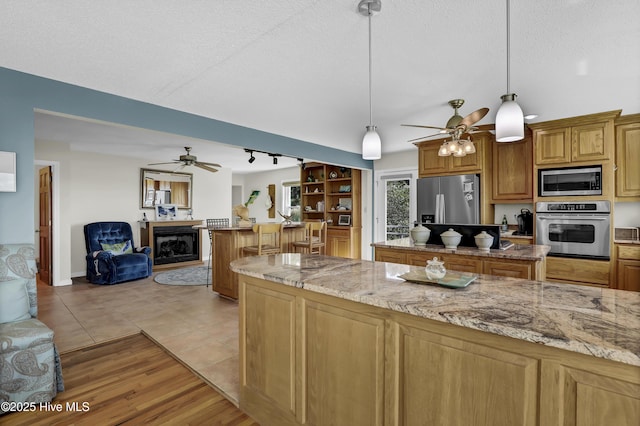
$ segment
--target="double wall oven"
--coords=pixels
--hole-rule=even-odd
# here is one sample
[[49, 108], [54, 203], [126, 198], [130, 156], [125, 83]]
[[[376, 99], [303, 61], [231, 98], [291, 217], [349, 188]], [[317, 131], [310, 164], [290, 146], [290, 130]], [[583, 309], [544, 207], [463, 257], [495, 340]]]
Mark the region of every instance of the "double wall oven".
[[610, 256], [610, 201], [585, 201], [583, 202], [536, 202], [536, 238], [537, 244], [549, 245], [551, 249], [549, 255], [558, 256], [608, 260]]

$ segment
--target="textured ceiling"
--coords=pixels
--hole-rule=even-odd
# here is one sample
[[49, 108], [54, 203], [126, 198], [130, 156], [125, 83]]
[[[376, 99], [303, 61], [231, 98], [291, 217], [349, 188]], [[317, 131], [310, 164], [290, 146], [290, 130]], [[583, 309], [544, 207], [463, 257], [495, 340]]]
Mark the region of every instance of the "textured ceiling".
[[[368, 92], [367, 19], [356, 12], [358, 0], [198, 1], [63, 0], [59, 1], [3, 0], [0, 4], [0, 66], [77, 85], [352, 152], [360, 152], [362, 136], [369, 119]], [[382, 11], [373, 17], [373, 120], [383, 140], [383, 154], [415, 148], [405, 141], [430, 133], [400, 126], [401, 122], [442, 126], [453, 113], [446, 101], [464, 97], [463, 116], [482, 106], [491, 109], [481, 124], [494, 122], [501, 95], [506, 93], [506, 4], [504, 0], [473, 1], [469, 0], [382, 0]], [[637, 0], [598, 1], [594, 0], [511, 0], [511, 86], [524, 110], [540, 114], [538, 121], [618, 109], [628, 114], [640, 111], [640, 4]], [[37, 116], [36, 135], [45, 139], [55, 138], [48, 128], [58, 126], [58, 136], [74, 141], [73, 130], [61, 131], [59, 118]], [[129, 153], [150, 156], [143, 144], [131, 145]], [[181, 147], [186, 143], [174, 137], [167, 144]], [[162, 159], [172, 154], [157, 150]], [[85, 138], [75, 138], [78, 148]], [[126, 128], [117, 131], [122, 140]], [[200, 159], [218, 162], [208, 156]]]

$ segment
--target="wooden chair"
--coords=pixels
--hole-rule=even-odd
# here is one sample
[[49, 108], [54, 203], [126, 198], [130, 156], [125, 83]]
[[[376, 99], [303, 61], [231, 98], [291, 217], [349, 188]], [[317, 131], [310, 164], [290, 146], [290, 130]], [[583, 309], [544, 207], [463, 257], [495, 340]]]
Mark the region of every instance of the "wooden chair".
[[252, 255], [275, 254], [281, 253], [283, 248], [282, 237], [284, 223], [258, 223], [253, 226], [253, 232], [257, 234], [258, 238], [258, 245], [243, 247], [243, 255], [248, 256]]
[[218, 228], [229, 227], [229, 218], [218, 218], [214, 219], [206, 219], [207, 228], [210, 240], [210, 249], [208, 262], [207, 269], [206, 281], [206, 285], [208, 288], [209, 278], [208, 280], [209, 275], [209, 271], [212, 267], [211, 262], [212, 262], [213, 240], [213, 229]]
[[326, 228], [325, 226], [326, 222], [322, 221], [323, 222], [305, 222], [305, 233], [306, 235], [305, 240], [293, 242], [294, 249], [297, 253], [299, 249], [302, 253], [317, 254], [325, 254], [326, 234]]

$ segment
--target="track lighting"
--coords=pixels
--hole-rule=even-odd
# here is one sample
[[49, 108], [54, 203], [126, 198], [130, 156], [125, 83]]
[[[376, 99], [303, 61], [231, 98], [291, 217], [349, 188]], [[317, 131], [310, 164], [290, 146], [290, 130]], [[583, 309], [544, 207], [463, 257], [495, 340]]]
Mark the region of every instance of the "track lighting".
[[254, 151], [252, 150], [246, 150], [245, 148], [245, 152], [246, 152], [250, 153], [250, 157], [248, 161], [251, 165], [255, 160], [255, 158], [253, 154]]
[[273, 159], [273, 164], [276, 165], [278, 164], [278, 160], [277, 157], [274, 156]]

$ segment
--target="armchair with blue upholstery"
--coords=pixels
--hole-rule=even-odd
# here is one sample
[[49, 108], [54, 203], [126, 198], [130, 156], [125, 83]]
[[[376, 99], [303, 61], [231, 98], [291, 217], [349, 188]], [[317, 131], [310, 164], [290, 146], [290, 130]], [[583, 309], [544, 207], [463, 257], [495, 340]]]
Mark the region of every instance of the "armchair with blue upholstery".
[[84, 225], [84, 231], [87, 253], [86, 257], [87, 265], [87, 279], [94, 284], [114, 284], [149, 277], [152, 273], [151, 249], [147, 247], [141, 247], [135, 248], [130, 224], [126, 222], [96, 222]]

